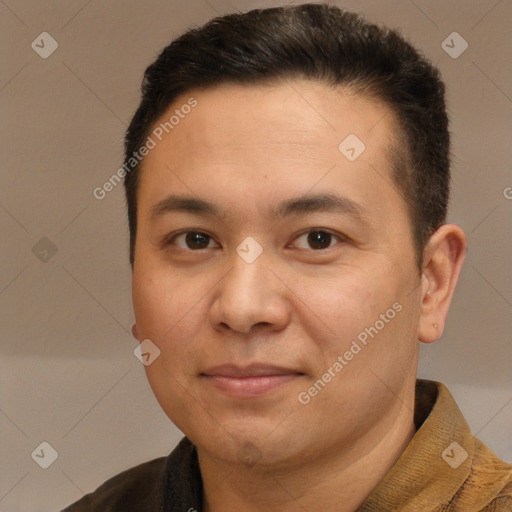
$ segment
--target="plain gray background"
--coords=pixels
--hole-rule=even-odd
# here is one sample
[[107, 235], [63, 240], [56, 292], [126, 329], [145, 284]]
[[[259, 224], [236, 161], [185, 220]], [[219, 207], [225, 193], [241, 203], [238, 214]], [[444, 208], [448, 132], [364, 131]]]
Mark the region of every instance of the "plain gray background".
[[[1, 438], [0, 508], [1, 512], [58, 511], [118, 472], [155, 457], [167, 455], [182, 435], [161, 411], [147, 383], [142, 364], [132, 355], [136, 344], [130, 333], [132, 322], [128, 236], [122, 185], [118, 186], [102, 200], [93, 198], [93, 189], [102, 185], [122, 165], [122, 140], [127, 125], [138, 104], [141, 75], [163, 47], [189, 27], [228, 12], [286, 4], [278, 1], [197, 0], [111, 1], [67, 1], [0, 0], [1, 53], [0, 84], [2, 167], [0, 194], [0, 222], [3, 254], [0, 278], [1, 372], [0, 428]], [[445, 80], [453, 137], [453, 190], [449, 221], [459, 224], [468, 234], [469, 250], [444, 334], [438, 342], [421, 348], [420, 376], [445, 382], [475, 433], [505, 460], [512, 461], [512, 343], [512, 275], [510, 261], [512, 242], [512, 193], [511, 152], [512, 114], [511, 37], [512, 5], [511, 1], [371, 0], [330, 2], [366, 14], [370, 19], [401, 30], [439, 66]], [[42, 469], [31, 455], [43, 441], [49, 443], [59, 456], [48, 469]], [[30, 45], [46, 31], [59, 43], [56, 51], [44, 60]], [[453, 59], [441, 45], [455, 31], [469, 44], [465, 52]]]

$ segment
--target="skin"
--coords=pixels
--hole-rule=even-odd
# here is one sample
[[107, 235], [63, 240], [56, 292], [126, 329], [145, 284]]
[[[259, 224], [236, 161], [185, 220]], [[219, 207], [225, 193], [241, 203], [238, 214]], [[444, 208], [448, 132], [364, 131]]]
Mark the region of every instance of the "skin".
[[[404, 200], [393, 183], [387, 149], [398, 129], [390, 109], [379, 101], [311, 81], [295, 80], [260, 86], [223, 85], [205, 90], [190, 91], [172, 104], [162, 121], [193, 95], [199, 103], [144, 159], [138, 195], [138, 224], [133, 275], [134, 334], [139, 341], [150, 339], [161, 351], [160, 357], [145, 368], [149, 382], [162, 409], [196, 446], [204, 485], [205, 510], [210, 512], [238, 510], [294, 511], [299, 510], [354, 511], [395, 463], [415, 433], [413, 412], [419, 341], [430, 343], [440, 337], [464, 257], [466, 236], [458, 226], [445, 224], [429, 240], [421, 273], [416, 265], [410, 220]], [[279, 387], [257, 397], [228, 397], [201, 374], [209, 367], [226, 363], [243, 366], [253, 362], [279, 365], [300, 373]], [[334, 193], [358, 204], [365, 213], [360, 219], [344, 211], [315, 211], [278, 218], [269, 213], [280, 201], [316, 193]], [[357, 335], [374, 324], [396, 302], [403, 307], [305, 406], [298, 400], [350, 347]], [[221, 210], [215, 215], [173, 210], [152, 216], [152, 208], [172, 193], [209, 200]], [[352, 163], [337, 148], [349, 134], [355, 134], [367, 147]], [[250, 235], [264, 250], [254, 262], [248, 264], [235, 250]], [[187, 230], [208, 235], [203, 246], [180, 236], [172, 234]], [[307, 233], [322, 230], [325, 244], [319, 248]]]

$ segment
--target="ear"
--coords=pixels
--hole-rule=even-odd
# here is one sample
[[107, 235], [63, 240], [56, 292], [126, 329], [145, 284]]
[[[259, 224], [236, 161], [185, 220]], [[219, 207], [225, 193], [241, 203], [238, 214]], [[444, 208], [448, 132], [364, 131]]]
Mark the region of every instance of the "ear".
[[466, 236], [461, 228], [453, 224], [444, 224], [430, 238], [424, 251], [424, 260], [422, 270], [423, 279], [418, 332], [418, 338], [421, 342], [428, 343], [436, 341], [441, 335], [444, 329], [446, 318], [465, 257], [466, 251]]
[[138, 340], [137, 327], [135, 322], [132, 326], [131, 333], [132, 331], [132, 336], [137, 340]]

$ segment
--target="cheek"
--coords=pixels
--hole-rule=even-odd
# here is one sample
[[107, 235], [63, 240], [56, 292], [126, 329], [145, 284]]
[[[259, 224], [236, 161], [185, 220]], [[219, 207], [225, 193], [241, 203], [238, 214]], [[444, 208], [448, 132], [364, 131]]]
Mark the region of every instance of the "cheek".
[[350, 349], [358, 355], [347, 354], [351, 358], [350, 367], [343, 373], [358, 376], [371, 363], [395, 364], [389, 361], [391, 356], [401, 358], [411, 345], [407, 342], [413, 338], [410, 324], [413, 320], [410, 309], [406, 307], [406, 301], [399, 282], [394, 280], [389, 272], [377, 271], [370, 273], [365, 269], [352, 266], [342, 269], [336, 269], [336, 277], [323, 281], [323, 286], [313, 285], [313, 281], [301, 280], [300, 296], [305, 304], [300, 308], [303, 312], [302, 325], [308, 332], [309, 339], [314, 340], [315, 361], [322, 362], [315, 368], [317, 372], [323, 372], [333, 364], [339, 355], [343, 355]]
[[133, 298], [133, 307], [140, 339], [149, 338], [158, 346], [162, 352], [167, 351], [171, 348], [179, 350], [191, 345], [197, 335], [197, 331], [204, 322], [206, 313], [204, 310], [205, 302], [201, 300], [204, 296], [205, 288], [192, 280], [180, 279], [165, 273], [159, 273], [157, 276], [134, 272], [132, 292]]
[[160, 350], [159, 356], [149, 365], [144, 367], [147, 378], [157, 401], [168, 416], [180, 428], [185, 428], [188, 424], [186, 419], [194, 410], [197, 405], [190, 394], [183, 391], [190, 389], [195, 375], [194, 370], [196, 366], [198, 332], [205, 319], [204, 303], [200, 301], [205, 291], [192, 282], [167, 275], [163, 272], [153, 273], [139, 271], [134, 273], [132, 286], [133, 306], [140, 341], [150, 339]]
[[[316, 277], [294, 279], [297, 296], [300, 300], [296, 301], [296, 306], [304, 313], [303, 326], [309, 326], [311, 340], [319, 339], [322, 333], [336, 345], [342, 344], [350, 339], [371, 321], [382, 304], [386, 304], [388, 298], [383, 296], [383, 291], [375, 281], [371, 279], [362, 271], [353, 267], [333, 269], [332, 275], [320, 279]], [[305, 320], [308, 316], [309, 321]]]

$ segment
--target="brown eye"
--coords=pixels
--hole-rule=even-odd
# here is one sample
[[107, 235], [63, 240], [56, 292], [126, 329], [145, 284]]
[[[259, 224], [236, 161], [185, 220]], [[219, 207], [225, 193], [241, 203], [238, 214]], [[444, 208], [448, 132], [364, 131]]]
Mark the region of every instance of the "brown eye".
[[193, 231], [186, 231], [188, 232], [183, 232], [173, 237], [169, 243], [177, 246], [184, 249], [196, 250], [207, 249], [212, 239], [210, 236], [204, 233]]
[[305, 239], [305, 246], [300, 244], [297, 245], [301, 248], [319, 250], [326, 249], [330, 247], [333, 241], [333, 238], [341, 242], [341, 238], [333, 234], [323, 230], [312, 230], [298, 237], [297, 240]]
[[208, 246], [209, 239], [208, 235], [201, 233], [194, 232], [190, 232], [186, 234], [185, 239], [186, 243], [189, 248], [198, 249], [196, 248], [202, 249]]
[[313, 248], [318, 249], [324, 249], [329, 246], [332, 238], [332, 234], [320, 231], [314, 231], [308, 234], [308, 242]]

